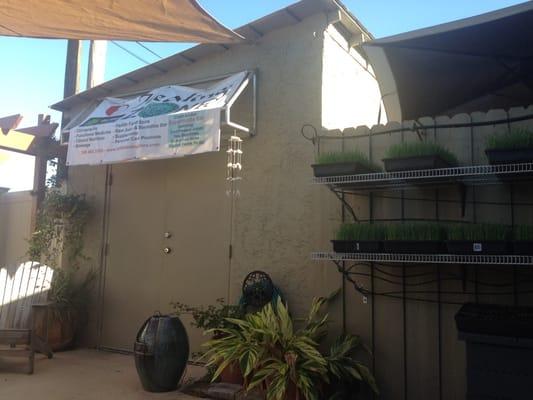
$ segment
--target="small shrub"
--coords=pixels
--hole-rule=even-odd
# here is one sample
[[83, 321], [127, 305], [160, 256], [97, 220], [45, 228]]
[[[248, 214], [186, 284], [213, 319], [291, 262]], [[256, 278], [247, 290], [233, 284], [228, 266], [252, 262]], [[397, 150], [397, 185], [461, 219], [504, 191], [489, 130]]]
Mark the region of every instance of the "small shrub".
[[486, 144], [488, 149], [510, 149], [529, 148], [533, 148], [533, 131], [521, 128], [516, 128], [507, 133], [501, 133], [492, 135], [487, 138]]
[[442, 146], [435, 143], [418, 141], [416, 142], [405, 142], [393, 145], [387, 150], [385, 158], [389, 159], [400, 158], [405, 158], [419, 156], [429, 156], [434, 155], [439, 156], [446, 161], [453, 165], [458, 164], [458, 159], [452, 152]]
[[383, 240], [385, 237], [385, 227], [381, 225], [362, 223], [357, 223], [353, 224], [342, 224], [336, 236], [337, 240], [370, 240]]
[[356, 162], [360, 164], [366, 168], [373, 171], [382, 171], [382, 168], [378, 165], [369, 160], [369, 158], [363, 153], [357, 150], [353, 150], [346, 152], [330, 152], [321, 154], [317, 156], [316, 161], [317, 164], [330, 164], [341, 163]]
[[443, 226], [438, 223], [404, 223], [400, 224], [392, 224], [387, 226], [385, 235], [387, 240], [403, 240], [426, 241], [439, 241], [444, 239], [445, 233]]
[[509, 227], [497, 224], [467, 224], [463, 225], [457, 224], [459, 225], [452, 225], [447, 228], [447, 236], [449, 240], [483, 241], [497, 241], [508, 240], [511, 234]]
[[197, 328], [206, 330], [228, 328], [231, 324], [227, 320], [227, 318], [240, 319], [244, 317], [244, 309], [238, 305], [227, 305], [222, 297], [216, 300], [216, 305], [210, 305], [206, 307], [202, 306], [197, 307], [184, 304], [180, 302], [171, 302], [170, 304], [174, 311], [173, 314], [178, 317], [183, 314], [190, 314], [193, 320], [190, 324]]

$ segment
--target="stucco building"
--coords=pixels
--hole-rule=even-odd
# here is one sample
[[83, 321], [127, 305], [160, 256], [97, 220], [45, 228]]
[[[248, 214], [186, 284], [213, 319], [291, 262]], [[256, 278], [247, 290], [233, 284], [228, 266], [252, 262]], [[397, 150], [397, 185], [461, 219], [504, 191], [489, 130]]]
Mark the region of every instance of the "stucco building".
[[[237, 29], [249, 42], [236, 45], [200, 45], [66, 99], [53, 106], [71, 120], [105, 96], [119, 97], [170, 84], [203, 85], [239, 71], [251, 71], [255, 76], [255, 89], [251, 84], [237, 100], [231, 117], [247, 126], [256, 126], [252, 137], [244, 135], [242, 180], [239, 186], [240, 196], [233, 198], [227, 195], [225, 151], [174, 159], [116, 164], [109, 166], [79, 166], [69, 168], [68, 191], [85, 194], [95, 209], [86, 237], [86, 252], [92, 259], [86, 264], [100, 272], [99, 294], [94, 303], [88, 341], [103, 348], [130, 350], [137, 330], [144, 320], [155, 311], [168, 312], [171, 300], [196, 305], [214, 303], [218, 297], [235, 303], [239, 300], [243, 278], [254, 269], [266, 271], [281, 290], [296, 315], [306, 310], [314, 296], [324, 295], [341, 286], [341, 277], [332, 269], [312, 263], [310, 252], [330, 239], [339, 209], [332, 195], [309, 183], [316, 148], [300, 134], [304, 125], [330, 129], [377, 123], [386, 119], [377, 82], [367, 60], [353, 47], [372, 37], [355, 18], [335, 1], [302, 1]], [[337, 304], [332, 310], [333, 330], [340, 330], [340, 309]], [[188, 330], [194, 349], [202, 340], [201, 333]], [[227, 126], [222, 128], [223, 138], [235, 131]]]

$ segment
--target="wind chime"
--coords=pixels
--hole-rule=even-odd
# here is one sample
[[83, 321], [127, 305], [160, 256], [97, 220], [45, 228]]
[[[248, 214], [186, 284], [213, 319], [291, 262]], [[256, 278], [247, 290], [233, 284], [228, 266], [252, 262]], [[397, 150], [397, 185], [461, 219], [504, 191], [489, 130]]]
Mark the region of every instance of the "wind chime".
[[234, 134], [228, 139], [227, 160], [227, 180], [229, 188], [226, 192], [227, 195], [233, 197], [240, 197], [240, 192], [237, 185], [238, 181], [243, 180], [239, 173], [242, 169], [242, 139]]

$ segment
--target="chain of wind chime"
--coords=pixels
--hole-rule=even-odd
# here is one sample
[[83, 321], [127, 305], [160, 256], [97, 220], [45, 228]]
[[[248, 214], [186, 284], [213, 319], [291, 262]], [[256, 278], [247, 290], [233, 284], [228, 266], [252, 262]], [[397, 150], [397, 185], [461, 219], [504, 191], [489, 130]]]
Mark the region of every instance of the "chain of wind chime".
[[229, 196], [240, 197], [240, 192], [237, 185], [242, 178], [240, 175], [242, 168], [242, 139], [235, 134], [228, 139], [227, 160], [227, 180], [229, 187], [226, 193]]

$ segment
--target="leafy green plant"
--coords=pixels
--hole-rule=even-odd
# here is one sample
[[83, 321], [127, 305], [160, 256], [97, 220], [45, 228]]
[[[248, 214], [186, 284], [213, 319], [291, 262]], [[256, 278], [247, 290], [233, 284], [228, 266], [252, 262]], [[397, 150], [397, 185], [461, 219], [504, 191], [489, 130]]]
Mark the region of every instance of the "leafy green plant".
[[386, 240], [400, 240], [423, 241], [439, 241], [444, 239], [445, 233], [443, 226], [438, 223], [418, 223], [413, 223], [391, 224], [386, 226], [385, 236]]
[[490, 224], [486, 223], [484, 224], [461, 224], [451, 225], [447, 227], [447, 236], [448, 240], [482, 241], [497, 241], [508, 240], [511, 232], [509, 227], [497, 224]]
[[523, 241], [533, 241], [533, 225], [518, 225], [513, 227], [513, 238], [514, 240]]
[[349, 224], [342, 224], [338, 231], [336, 236], [337, 240], [359, 240], [363, 241], [368, 240], [383, 240], [385, 237], [385, 227], [381, 225], [374, 224], [360, 223], [353, 223]]
[[78, 269], [80, 260], [87, 259], [83, 254], [83, 234], [89, 215], [89, 205], [83, 196], [63, 194], [58, 190], [53, 189], [48, 191], [38, 213], [35, 230], [29, 240], [29, 255], [33, 260], [42, 262], [53, 268], [57, 268], [61, 264], [59, 256], [64, 256], [69, 268]]
[[355, 335], [342, 335], [335, 340], [325, 357], [327, 362], [328, 376], [329, 385], [326, 391], [328, 400], [347, 400], [356, 398], [360, 382], [366, 382], [376, 394], [379, 392], [374, 378], [366, 366], [355, 360], [356, 353], [362, 346], [362, 342], [360, 337]]
[[81, 260], [89, 260], [83, 253], [84, 244], [83, 235], [89, 216], [90, 207], [83, 196], [63, 194], [58, 189], [49, 189], [38, 212], [35, 230], [29, 240], [29, 247], [28, 254], [32, 260], [41, 262], [54, 269], [54, 278], [47, 296], [52, 305], [51, 309], [56, 319], [69, 324], [74, 332], [86, 323], [88, 311], [88, 306], [96, 277], [95, 273], [91, 270], [84, 275], [78, 273]]
[[48, 300], [53, 303], [52, 310], [60, 320], [67, 321], [73, 324], [74, 330], [84, 325], [87, 321], [87, 307], [90, 301], [92, 289], [96, 280], [96, 274], [91, 269], [83, 278], [77, 277], [73, 270], [58, 269], [54, 271], [54, 278], [50, 289], [48, 293]]
[[190, 314], [194, 320], [190, 324], [197, 328], [205, 330], [217, 330], [231, 327], [232, 325], [226, 318], [239, 319], [244, 318], [244, 311], [241, 306], [225, 304], [225, 300], [219, 297], [216, 301], [216, 305], [210, 305], [206, 307], [202, 306], [192, 306], [178, 302], [171, 302], [171, 306], [174, 310], [174, 315], [179, 316], [183, 314]]
[[358, 163], [368, 169], [372, 171], [382, 171], [382, 168], [378, 165], [369, 160], [369, 159], [365, 154], [358, 150], [351, 150], [353, 151], [341, 152], [331, 152], [319, 154], [316, 158], [316, 164], [327, 164], [346, 163], [353, 162]]
[[[319, 342], [326, 335], [327, 315], [320, 315], [320, 310], [328, 298], [315, 298], [302, 328], [296, 330], [287, 308], [279, 298], [275, 307], [270, 303], [257, 313], [247, 315], [242, 319], [227, 319], [234, 327], [221, 329], [223, 336], [205, 343], [208, 349], [205, 355], [209, 366], [217, 366], [213, 380], [229, 365], [238, 363], [245, 379], [245, 390], [259, 388], [264, 391], [267, 400], [283, 400], [293, 393], [297, 399], [316, 400], [325, 398], [321, 396], [330, 380], [330, 375], [347, 379], [367, 382], [375, 389], [375, 383], [368, 370], [362, 364], [356, 363], [348, 354], [357, 344], [354, 340], [332, 349], [326, 357], [319, 350]], [[351, 370], [353, 365], [357, 365], [357, 369]], [[350, 362], [346, 361], [345, 357], [350, 357]]]
[[507, 133], [502, 133], [494, 134], [488, 137], [486, 144], [488, 149], [510, 149], [529, 148], [533, 148], [533, 131], [526, 129], [520, 128], [516, 128], [511, 130]]
[[458, 159], [453, 153], [444, 147], [438, 144], [430, 142], [412, 141], [414, 142], [404, 142], [392, 145], [386, 152], [385, 157], [389, 159], [400, 158], [405, 158], [419, 156], [433, 156], [431, 155], [439, 156], [448, 162], [453, 165], [458, 164]]

